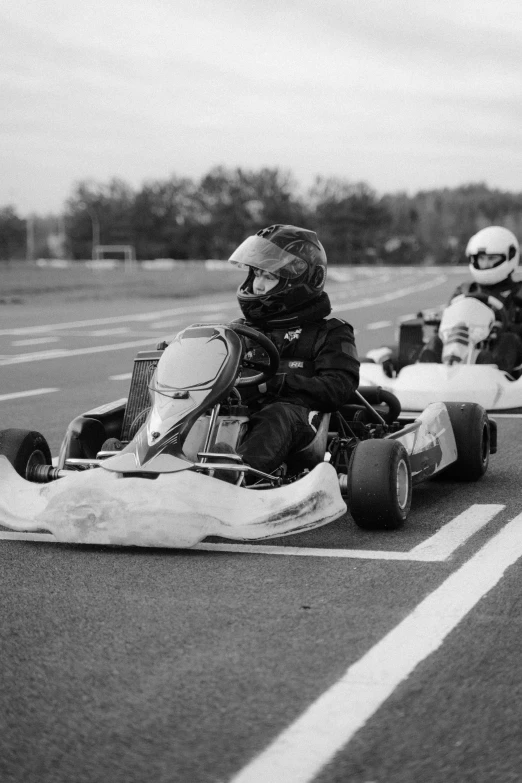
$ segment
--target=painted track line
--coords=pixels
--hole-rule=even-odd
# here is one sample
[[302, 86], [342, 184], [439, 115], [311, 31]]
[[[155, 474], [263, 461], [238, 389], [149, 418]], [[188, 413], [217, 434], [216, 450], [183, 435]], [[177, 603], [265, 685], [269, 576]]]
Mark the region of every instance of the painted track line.
[[[411, 550], [406, 552], [379, 550], [356, 550], [277, 546], [243, 543], [201, 543], [189, 548], [193, 550], [243, 554], [253, 554], [287, 556], [318, 557], [337, 559], [360, 559], [406, 561], [412, 562], [441, 562], [448, 559], [454, 551], [485, 525], [506, 506], [498, 504], [475, 504], [445, 525], [435, 534]], [[0, 531], [0, 540], [24, 540], [57, 542], [52, 534], [38, 534], [14, 533], [10, 531]], [[32, 537], [28, 539], [19, 538], [27, 535]]]
[[143, 322], [154, 321], [164, 317], [188, 314], [196, 312], [210, 312], [222, 309], [232, 309], [237, 310], [237, 302], [214, 302], [214, 303], [185, 306], [158, 311], [116, 316], [112, 316], [96, 319], [91, 319], [15, 328], [0, 330], [0, 336], [13, 335], [33, 334], [66, 329], [124, 323], [131, 321]]
[[342, 312], [350, 310], [356, 310], [374, 305], [392, 301], [399, 298], [407, 296], [411, 294], [430, 289], [443, 284], [447, 281], [446, 275], [440, 275], [424, 283], [411, 285], [403, 288], [388, 292], [384, 294], [355, 301], [344, 302], [334, 302], [332, 309], [333, 312]]
[[441, 562], [447, 560], [453, 552], [506, 507], [501, 504], [474, 504], [445, 525], [435, 534], [411, 550], [405, 552], [378, 550], [334, 549], [276, 546], [257, 544], [201, 543], [191, 548], [206, 551], [272, 555], [311, 557], [343, 558], [427, 562]]
[[57, 349], [46, 351], [15, 355], [11, 357], [0, 359], [0, 366], [4, 366], [31, 362], [66, 358], [77, 356], [121, 350], [133, 347], [143, 347], [148, 346], [153, 349], [158, 339], [152, 333], [150, 338], [113, 344], [76, 349]]
[[320, 772], [368, 721], [402, 682], [408, 678], [420, 663], [440, 648], [447, 636], [487, 593], [497, 585], [508, 568], [522, 556], [522, 514], [511, 521], [477, 553], [421, 602], [409, 615], [345, 672], [341, 679], [323, 694], [263, 752], [231, 779], [231, 783], [310, 783]]
[[12, 341], [11, 344], [14, 347], [23, 347], [33, 345], [45, 344], [58, 342], [59, 337], [51, 336], [42, 337], [34, 338], [19, 340]]
[[[220, 311], [237, 310], [237, 304], [233, 302], [228, 303], [218, 302], [209, 304], [193, 305], [152, 313], [145, 313], [86, 320], [0, 330], [0, 336], [13, 335], [35, 334], [64, 329], [122, 323], [132, 321], [145, 322], [156, 321], [160, 318], [188, 313], [213, 312], [222, 315]], [[60, 359], [83, 355], [106, 352], [153, 345], [157, 339], [152, 333], [150, 339], [138, 340], [78, 349], [58, 349], [14, 355], [0, 359], [0, 366], [6, 366], [37, 361]], [[348, 310], [356, 310], [386, 302], [437, 286], [447, 281], [446, 275], [440, 275], [427, 282], [412, 285], [369, 298], [346, 302], [336, 302], [332, 308], [332, 312], [344, 312]]]
[[370, 331], [383, 329], [393, 325], [393, 322], [388, 320], [383, 320], [385, 321], [379, 321], [371, 323], [366, 325], [366, 329]]
[[60, 390], [59, 388], [39, 388], [41, 389], [26, 390], [28, 391], [17, 392], [0, 395], [0, 401], [20, 398], [34, 396], [56, 392]]
[[[496, 419], [498, 418], [509, 419], [513, 419], [522, 418], [522, 412], [497, 410], [493, 409], [488, 409], [488, 415], [492, 418]], [[399, 416], [399, 420], [409, 419], [416, 418], [420, 415], [421, 411], [402, 411]]]
[[53, 543], [58, 543], [54, 536], [50, 533], [42, 532], [40, 533], [36, 532], [29, 533], [10, 531], [0, 531], [0, 540], [27, 541], [42, 543], [46, 542]]
[[443, 561], [449, 558], [457, 548], [483, 527], [494, 517], [504, 509], [506, 505], [498, 504], [474, 504], [449, 522], [443, 525], [439, 531], [423, 542], [412, 549], [408, 554], [418, 560], [425, 561]]
[[315, 557], [345, 559], [400, 560], [410, 560], [407, 552], [376, 550], [338, 549], [279, 546], [252, 544], [235, 544], [201, 543], [190, 548], [194, 550], [211, 551], [229, 553], [309, 557]]

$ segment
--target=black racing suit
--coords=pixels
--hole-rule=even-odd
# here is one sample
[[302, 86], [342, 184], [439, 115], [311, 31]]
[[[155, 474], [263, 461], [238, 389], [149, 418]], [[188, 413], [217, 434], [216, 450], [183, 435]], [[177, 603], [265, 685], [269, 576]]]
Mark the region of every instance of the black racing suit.
[[[486, 297], [491, 296], [498, 300], [502, 303], [506, 319], [506, 323], [497, 340], [490, 349], [480, 351], [477, 357], [477, 364], [495, 363], [502, 371], [511, 372], [522, 362], [522, 283], [515, 282], [511, 276], [506, 280], [497, 284], [488, 286], [479, 284], [473, 281], [464, 283], [458, 286], [451, 297], [450, 302], [458, 295], [478, 295], [482, 294]], [[421, 352], [418, 360], [426, 362], [433, 361], [440, 362], [442, 355], [442, 340], [436, 335], [429, 340]]]
[[[359, 381], [359, 361], [355, 345], [353, 328], [343, 320], [335, 318], [319, 318], [306, 321], [296, 328], [262, 328], [263, 333], [276, 345], [280, 355], [280, 365], [277, 375], [252, 393], [247, 386], [242, 391], [242, 395], [251, 412], [249, 426], [245, 439], [238, 445], [238, 452], [248, 465], [270, 474], [285, 461], [289, 454], [303, 448], [314, 438], [315, 430], [311, 422], [311, 411], [334, 412], [348, 402]], [[262, 350], [251, 345], [252, 356], [260, 357]], [[244, 322], [259, 329], [259, 324]]]

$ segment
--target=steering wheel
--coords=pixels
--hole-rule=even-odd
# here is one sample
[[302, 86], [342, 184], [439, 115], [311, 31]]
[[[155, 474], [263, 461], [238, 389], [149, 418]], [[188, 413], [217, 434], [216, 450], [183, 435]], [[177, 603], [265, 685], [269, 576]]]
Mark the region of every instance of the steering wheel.
[[275, 345], [267, 336], [255, 329], [246, 325], [237, 323], [230, 323], [227, 326], [238, 334], [251, 340], [265, 350], [268, 356], [269, 362], [268, 366], [264, 362], [247, 359], [242, 361], [242, 367], [249, 369], [260, 370], [262, 371], [252, 376], [241, 377], [236, 380], [235, 387], [257, 386], [264, 383], [276, 374], [279, 366], [279, 354]]

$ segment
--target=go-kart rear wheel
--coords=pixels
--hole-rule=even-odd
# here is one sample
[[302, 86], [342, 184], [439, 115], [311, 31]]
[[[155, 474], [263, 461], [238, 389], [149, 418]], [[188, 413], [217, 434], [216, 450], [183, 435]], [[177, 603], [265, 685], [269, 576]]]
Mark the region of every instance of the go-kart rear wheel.
[[457, 461], [442, 472], [441, 478], [449, 478], [460, 481], [476, 481], [484, 475], [488, 467], [490, 451], [490, 429], [487, 413], [483, 407], [475, 403], [447, 402], [446, 406], [452, 426], [457, 446]]
[[398, 440], [372, 440], [361, 441], [355, 448], [348, 477], [349, 503], [350, 513], [358, 526], [367, 529], [394, 529], [400, 527], [407, 518], [411, 505], [412, 482], [409, 458], [405, 448]]
[[5, 456], [20, 475], [24, 478], [29, 478], [32, 468], [38, 465], [51, 465], [52, 461], [50, 449], [44, 436], [40, 432], [13, 428], [0, 431], [0, 454]]

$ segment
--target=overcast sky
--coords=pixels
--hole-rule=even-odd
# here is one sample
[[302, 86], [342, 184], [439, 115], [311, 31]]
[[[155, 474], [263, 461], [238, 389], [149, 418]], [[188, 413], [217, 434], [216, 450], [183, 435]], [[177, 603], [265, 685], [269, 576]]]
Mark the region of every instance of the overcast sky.
[[291, 171], [304, 190], [317, 174], [367, 182], [380, 193], [424, 189], [481, 181], [502, 189], [522, 191], [522, 0], [163, 0], [0, 0], [0, 207], [12, 203], [21, 214], [60, 211], [76, 180], [93, 179], [102, 183], [117, 175], [136, 188], [148, 179], [163, 179], [173, 174], [198, 178], [216, 164], [256, 169], [277, 166]]

